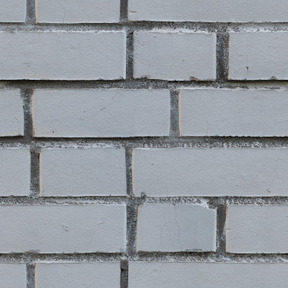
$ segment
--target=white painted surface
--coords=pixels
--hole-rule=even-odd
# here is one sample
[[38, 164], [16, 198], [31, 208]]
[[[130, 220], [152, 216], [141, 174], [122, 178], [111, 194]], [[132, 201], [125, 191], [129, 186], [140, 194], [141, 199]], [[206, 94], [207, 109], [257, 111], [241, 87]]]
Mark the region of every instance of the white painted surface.
[[288, 103], [288, 90], [248, 89], [196, 89], [180, 89], [180, 100], [179, 100], [181, 136], [260, 136], [264, 137], [281, 136], [288, 136], [288, 115], [287, 111]]
[[229, 79], [242, 80], [269, 80], [273, 79], [284, 80], [288, 80], [288, 52], [287, 48], [288, 34], [287, 32], [242, 32], [240, 33], [230, 33], [229, 66]]
[[134, 193], [139, 197], [143, 192], [148, 196], [158, 197], [171, 196], [283, 196], [287, 196], [287, 188], [288, 150], [284, 148], [280, 149], [274, 148], [260, 149], [254, 148], [220, 148], [208, 149], [192, 148], [134, 149], [133, 163], [134, 171], [133, 175]]
[[157, 288], [161, 287], [174, 288], [185, 288], [189, 287], [206, 288], [244, 288], [269, 288], [273, 287], [282, 288], [287, 288], [288, 272], [288, 267], [287, 263], [263, 264], [229, 263], [172, 263], [140, 262], [129, 262], [129, 288]]
[[23, 102], [20, 96], [20, 90], [14, 89], [9, 90], [0, 90], [0, 136], [24, 136], [24, 119]]
[[166, 31], [154, 31], [150, 32], [144, 31], [138, 31], [134, 33], [134, 78], [140, 78], [171, 80], [214, 80], [216, 76], [216, 35], [207, 33], [194, 33], [182, 31]]
[[108, 23], [119, 22], [120, 16], [120, 0], [52, 0], [37, 0], [36, 11], [37, 18], [37, 22], [42, 23]]
[[0, 80], [24, 79], [37, 80], [91, 80], [104, 79], [108, 80], [125, 78], [126, 64], [125, 48], [126, 38], [125, 32], [121, 31], [113, 31], [65, 32], [61, 31], [47, 32], [32, 32], [0, 32]]
[[0, 0], [0, 8], [1, 6], [0, 13], [0, 22], [25, 22], [26, 16], [26, 0]]
[[218, 22], [286, 22], [288, 14], [287, 9], [287, 0], [268, 0], [264, 1], [260, 0], [220, 0], [216, 1], [212, 0], [208, 0], [204, 1], [200, 0], [180, 0], [176, 1], [168, 0], [129, 0], [129, 19], [133, 21], [167, 21]]
[[28, 196], [30, 193], [30, 150], [27, 148], [1, 148], [0, 151], [0, 196]]
[[66, 264], [58, 263], [36, 264], [36, 278], [37, 288], [57, 288], [61, 287], [78, 288], [90, 288], [94, 287], [111, 288], [120, 288], [120, 262], [110, 262], [102, 263], [98, 262], [96, 263], [72, 263]]
[[169, 90], [129, 90], [117, 89], [101, 90], [85, 89], [83, 90], [77, 89], [75, 90], [35, 90], [33, 98], [33, 112], [34, 134], [37, 137], [119, 137], [142, 136], [168, 136], [170, 125], [170, 95]]
[[26, 265], [24, 264], [0, 264], [0, 276], [1, 274], [0, 281], [0, 287], [11, 288], [26, 288]]
[[214, 210], [205, 208], [198, 205], [183, 205], [161, 204], [144, 204], [138, 208], [137, 238], [137, 251], [159, 251], [163, 252], [200, 251], [216, 251], [216, 211]]
[[112, 205], [59, 205], [55, 206], [12, 206], [0, 207], [0, 225], [1, 229], [0, 252], [5, 253], [35, 251], [42, 253], [69, 253], [116, 252], [124, 252], [126, 245], [126, 208], [123, 204], [118, 206]]
[[288, 245], [287, 241], [288, 233], [287, 221], [288, 215], [288, 206], [270, 205], [272, 206], [241, 205], [237, 206], [228, 206], [227, 212], [226, 231], [227, 251], [233, 253], [288, 253]]
[[40, 188], [42, 196], [126, 196], [126, 174], [125, 153], [125, 149], [93, 149], [43, 149], [40, 155]]

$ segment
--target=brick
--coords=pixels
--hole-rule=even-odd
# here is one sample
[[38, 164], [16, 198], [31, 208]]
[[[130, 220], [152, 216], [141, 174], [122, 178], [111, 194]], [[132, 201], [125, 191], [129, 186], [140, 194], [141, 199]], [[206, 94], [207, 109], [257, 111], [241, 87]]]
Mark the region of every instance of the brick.
[[180, 89], [180, 118], [181, 136], [260, 136], [264, 137], [281, 136], [288, 136], [288, 116], [286, 107], [288, 106], [288, 90], [240, 89], [215, 89]]
[[120, 0], [84, 0], [86, 1], [78, 0], [69, 0], [69, 3], [65, 0], [37, 0], [37, 6], [36, 4], [37, 12], [37, 22], [40, 23], [108, 23], [119, 22], [120, 14]]
[[25, 22], [26, 16], [26, 0], [8, 0], [10, 1], [4, 0], [0, 0], [1, 9], [0, 10], [0, 22]]
[[97, 196], [126, 196], [126, 176], [125, 153], [125, 149], [111, 149], [43, 149], [40, 155], [40, 188], [42, 196]]
[[33, 97], [33, 112], [34, 134], [37, 137], [121, 137], [144, 136], [160, 136], [169, 135], [170, 117], [170, 95], [168, 90], [128, 90], [118, 89], [98, 90], [88, 89], [81, 90], [78, 89], [74, 90], [36, 90]]
[[285, 263], [265, 264], [227, 263], [176, 263], [139, 262], [129, 262], [129, 288], [156, 288], [163, 287], [170, 288], [174, 287], [181, 288], [193, 287], [202, 288], [213, 288], [217, 287], [226, 288], [268, 288], [272, 287], [283, 288], [287, 288], [288, 273], [288, 265]]
[[28, 196], [30, 193], [30, 153], [29, 149], [25, 148], [4, 148], [0, 150], [0, 196]]
[[286, 7], [287, 2], [284, 0], [276, 0], [278, 1], [268, 0], [264, 1], [258, 0], [249, 1], [249, 0], [230, 1], [224, 0], [219, 0], [216, 2], [212, 0], [205, 1], [197, 0], [178, 0], [177, 2], [170, 0], [156, 0], [158, 1], [148, 0], [144, 1], [140, 0], [129, 0], [129, 20], [136, 21], [190, 21], [194, 22], [198, 21], [205, 22], [287, 22], [287, 11], [282, 7]]
[[126, 39], [125, 32], [121, 31], [109, 31], [63, 32], [59, 31], [49, 32], [37, 32], [0, 32], [0, 60], [1, 64], [0, 77], [1, 80], [25, 79], [34, 80], [74, 80], [121, 79], [125, 78], [126, 55], [125, 46]]
[[0, 225], [1, 229], [0, 252], [5, 253], [35, 251], [41, 253], [64, 253], [121, 252], [125, 251], [126, 242], [125, 238], [126, 230], [126, 214], [124, 205], [61, 205], [53, 206], [12, 206], [0, 207]]
[[134, 32], [134, 78], [141, 78], [171, 80], [214, 80], [216, 76], [216, 35], [208, 33], [191, 33], [183, 31], [154, 31], [150, 32], [142, 31]]
[[16, 288], [14, 287], [21, 288], [26, 288], [26, 265], [24, 264], [0, 264], [0, 276], [1, 274], [0, 281], [0, 287], [11, 288]]
[[238, 206], [234, 205], [228, 207], [227, 213], [226, 230], [226, 236], [227, 242], [226, 251], [233, 253], [288, 253], [288, 245], [287, 241], [288, 233], [287, 223], [288, 213], [288, 206], [270, 205], [272, 206], [240, 205]]
[[220, 148], [208, 149], [192, 148], [150, 149], [135, 149], [133, 157], [133, 182], [135, 195], [140, 196], [142, 192], [149, 196], [227, 196], [287, 196], [287, 188], [288, 150], [284, 148], [268, 148], [264, 149], [250, 148]]
[[23, 103], [20, 96], [20, 90], [0, 90], [0, 137], [11, 136], [24, 136], [24, 118]]
[[288, 80], [288, 52], [287, 48], [288, 34], [287, 32], [243, 32], [239, 33], [230, 33], [229, 66], [229, 79], [242, 80], [268, 80], [273, 79], [284, 80]]
[[60, 287], [79, 288], [79, 287], [84, 288], [98, 287], [109, 288], [120, 288], [120, 262], [101, 262], [97, 262], [95, 263], [46, 263], [36, 264], [36, 278], [37, 288], [56, 288]]
[[69, 3], [65, 0], [37, 0], [37, 22], [40, 23], [108, 23], [119, 22], [120, 14], [120, 0], [87, 0], [84, 2], [81, 0], [69, 0]]
[[166, 252], [197, 251], [216, 251], [216, 211], [202, 207], [198, 205], [183, 205], [161, 204], [145, 204], [138, 209], [137, 236], [137, 250], [142, 251], [157, 252], [155, 251]]

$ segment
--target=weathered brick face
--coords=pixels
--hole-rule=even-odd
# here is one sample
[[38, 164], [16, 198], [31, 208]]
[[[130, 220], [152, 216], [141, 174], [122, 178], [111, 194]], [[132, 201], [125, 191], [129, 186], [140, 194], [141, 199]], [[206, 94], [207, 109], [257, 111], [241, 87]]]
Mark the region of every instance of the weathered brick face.
[[288, 88], [288, 0], [218, 0], [9, 0], [0, 0], [0, 261], [0, 288], [90, 288], [94, 287], [113, 288], [232, 288], [286, 288], [288, 280], [288, 209]]

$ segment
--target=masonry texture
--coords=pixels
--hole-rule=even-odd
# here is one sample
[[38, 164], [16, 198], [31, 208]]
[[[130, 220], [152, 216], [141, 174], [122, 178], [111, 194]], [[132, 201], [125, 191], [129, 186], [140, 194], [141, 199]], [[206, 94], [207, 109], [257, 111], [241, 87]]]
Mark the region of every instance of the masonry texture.
[[218, 1], [184, 0], [0, 0], [0, 288], [93, 288], [176, 288], [198, 287], [203, 288], [286, 288], [288, 279], [288, 73], [288, 5], [286, 0], [222, 0]]

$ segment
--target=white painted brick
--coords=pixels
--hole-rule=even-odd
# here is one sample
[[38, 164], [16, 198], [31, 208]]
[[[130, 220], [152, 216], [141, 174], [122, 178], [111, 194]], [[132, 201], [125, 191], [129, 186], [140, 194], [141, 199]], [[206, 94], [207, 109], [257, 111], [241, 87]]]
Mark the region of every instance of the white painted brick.
[[72, 263], [66, 264], [62, 263], [36, 264], [36, 278], [37, 288], [57, 288], [61, 287], [78, 288], [90, 288], [94, 287], [111, 288], [120, 288], [120, 262], [108, 262], [102, 263], [98, 262], [98, 263]]
[[88, 89], [81, 90], [78, 89], [74, 90], [36, 90], [33, 97], [33, 112], [34, 134], [37, 137], [118, 137], [141, 136], [165, 136], [169, 135], [170, 118], [170, 95], [168, 90], [128, 90], [118, 89], [98, 90]]
[[0, 136], [24, 136], [24, 118], [23, 103], [20, 96], [20, 90], [0, 90]]
[[8, 80], [13, 79], [50, 80], [74, 80], [121, 79], [125, 78], [126, 63], [125, 48], [126, 39], [125, 32], [121, 31], [109, 31], [63, 32], [59, 31], [55, 32], [37, 32], [0, 32], [0, 62], [1, 66], [0, 75], [0, 79]]
[[12, 196], [10, 195], [19, 196], [28, 196], [30, 193], [30, 150], [26, 148], [18, 148], [10, 149], [4, 148], [0, 150], [0, 196]]
[[40, 188], [42, 196], [83, 196], [87, 195], [94, 196], [126, 196], [126, 176], [125, 153], [125, 149], [111, 149], [43, 149], [40, 155]]
[[265, 2], [261, 0], [241, 0], [237, 1], [231, 0], [217, 0], [219, 1], [208, 0], [204, 1], [200, 0], [178, 0], [177, 2], [170, 0], [145, 0], [129, 0], [129, 20], [136, 21], [190, 21], [194, 22], [198, 21], [205, 22], [282, 22], [280, 21], [286, 22], [288, 14], [285, 8], [287, 4], [287, 0], [266, 0]]
[[[226, 240], [227, 238], [226, 251], [233, 253], [288, 253], [288, 242], [287, 244], [288, 232], [287, 222], [288, 214], [288, 206], [282, 206], [274, 205], [270, 206], [242, 205], [237, 206], [229, 206], [227, 211], [226, 230]], [[273, 170], [270, 171], [273, 175]]]
[[0, 225], [1, 229], [0, 250], [1, 253], [36, 251], [42, 253], [72, 253], [77, 252], [81, 253], [104, 252], [121, 252], [125, 250], [126, 242], [126, 212], [124, 204], [118, 206], [112, 205], [61, 205], [57, 206], [12, 206], [0, 207]]
[[264, 149], [250, 148], [220, 148], [208, 149], [190, 148], [150, 149], [135, 149], [133, 159], [133, 163], [134, 193], [139, 197], [142, 192], [149, 196], [257, 196], [287, 196], [287, 190], [288, 180], [287, 176], [288, 162], [288, 150], [284, 148], [268, 148]]
[[134, 78], [141, 78], [171, 80], [214, 80], [216, 76], [216, 35], [207, 33], [191, 33], [183, 31], [154, 31], [150, 32], [142, 31], [134, 32]]
[[1, 274], [0, 281], [0, 287], [11, 288], [26, 288], [26, 265], [24, 264], [0, 264], [0, 276]]
[[37, 18], [37, 22], [42, 23], [108, 23], [119, 22], [120, 14], [120, 0], [68, 0], [37, 0], [36, 11]]
[[172, 288], [185, 288], [189, 287], [206, 288], [221, 288], [269, 288], [273, 287], [282, 288], [286, 288], [288, 279], [288, 266], [286, 263], [264, 264], [229, 263], [176, 263], [136, 262], [129, 262], [129, 288], [157, 288], [161, 287]]
[[242, 80], [253, 80], [288, 79], [288, 52], [287, 48], [288, 36], [288, 32], [243, 32], [239, 33], [230, 33], [229, 66], [229, 79]]
[[8, 0], [10, 1], [4, 0], [0, 0], [0, 7], [1, 5], [0, 14], [0, 22], [25, 22], [26, 16], [26, 0]]
[[288, 115], [287, 111], [288, 101], [288, 90], [238, 89], [210, 89], [186, 89], [180, 90], [180, 118], [181, 136], [261, 136], [265, 137], [278, 136], [288, 136]]
[[176, 252], [183, 251], [216, 251], [216, 211], [202, 207], [199, 205], [183, 205], [161, 204], [145, 204], [138, 209], [137, 234], [137, 251], [144, 251]]

